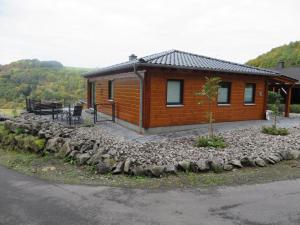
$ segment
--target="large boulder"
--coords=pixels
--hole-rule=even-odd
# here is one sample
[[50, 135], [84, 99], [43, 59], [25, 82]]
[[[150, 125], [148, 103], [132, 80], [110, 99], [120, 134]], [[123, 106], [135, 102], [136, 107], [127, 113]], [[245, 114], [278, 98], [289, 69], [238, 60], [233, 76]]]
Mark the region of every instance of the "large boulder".
[[195, 163], [196, 166], [198, 171], [201, 172], [209, 171], [210, 170], [210, 166], [207, 160], [201, 160], [203, 159], [199, 160], [196, 162]]
[[225, 164], [223, 167], [223, 168], [225, 171], [229, 171], [233, 170], [233, 165], [229, 164]]
[[259, 157], [255, 159], [255, 164], [260, 167], [265, 167], [266, 166], [266, 162], [261, 158], [259, 158]]
[[176, 166], [173, 164], [169, 164], [165, 166], [165, 173], [170, 174], [176, 174]]
[[96, 169], [97, 173], [102, 174], [106, 174], [110, 172], [111, 172], [111, 167], [104, 162], [100, 161], [96, 166]]
[[69, 158], [74, 159], [75, 159], [75, 157], [80, 153], [78, 151], [74, 150], [72, 150], [68, 156]]
[[241, 168], [243, 167], [240, 160], [234, 159], [232, 161], [231, 159], [228, 163], [234, 166], [234, 167]]
[[280, 162], [281, 160], [282, 159], [274, 154], [271, 154], [271, 156], [270, 154], [268, 158], [272, 160], [276, 163]]
[[68, 156], [71, 152], [73, 149], [71, 144], [71, 140], [70, 139], [66, 139], [59, 152], [59, 156], [60, 155], [64, 157]]
[[30, 135], [26, 134], [18, 134], [20, 135], [13, 134], [14, 138], [14, 141], [9, 142], [12, 144], [14, 144], [14, 149], [29, 151], [39, 153], [43, 151], [45, 146], [45, 139], [41, 139], [35, 136]]
[[294, 160], [299, 159], [300, 153], [300, 151], [296, 150], [290, 150], [292, 151], [288, 151], [287, 154], [286, 159], [289, 160]]
[[178, 164], [178, 169], [182, 171], [187, 172], [190, 170], [191, 166], [191, 162], [186, 160], [182, 161], [181, 160]]
[[127, 174], [130, 172], [130, 167], [132, 166], [133, 162], [134, 161], [130, 158], [127, 158], [124, 165], [124, 173], [128, 173]]
[[124, 166], [125, 162], [123, 161], [117, 163], [115, 168], [112, 173], [115, 174], [119, 174], [123, 172], [124, 168]]
[[281, 150], [278, 154], [280, 154], [281, 158], [284, 160], [288, 160], [289, 153], [287, 153], [289, 152], [285, 150]]
[[242, 166], [247, 167], [255, 167], [256, 165], [254, 159], [250, 157], [245, 157], [241, 159], [241, 162]]
[[82, 153], [84, 154], [79, 154], [76, 156], [78, 160], [79, 165], [81, 165], [85, 164], [90, 157], [91, 156], [87, 153]]
[[84, 142], [81, 147], [80, 152], [83, 153], [84, 153], [90, 150], [93, 150], [94, 144], [95, 143], [91, 140], [87, 140], [89, 141]]
[[149, 169], [145, 168], [141, 166], [136, 167], [132, 168], [131, 173], [133, 174], [131, 175], [138, 176], [149, 176]]
[[271, 164], [275, 164], [276, 163], [273, 159], [269, 157], [266, 157], [264, 158], [267, 163]]
[[55, 153], [59, 152], [62, 147], [63, 143], [63, 138], [57, 137], [55, 138], [53, 138], [48, 140], [46, 145], [45, 150], [49, 152]]
[[108, 165], [106, 166], [109, 166], [111, 170], [111, 171], [115, 168], [116, 168], [117, 163], [114, 159], [110, 158], [104, 160], [102, 161]]
[[164, 174], [165, 170], [165, 166], [154, 166], [149, 169], [151, 173], [152, 176], [156, 177], [160, 177]]
[[87, 162], [88, 165], [95, 165], [99, 162], [102, 161], [102, 153], [100, 152], [98, 152], [96, 153], [90, 157], [90, 158]]
[[217, 173], [223, 171], [224, 160], [220, 158], [213, 158], [211, 161], [211, 165], [210, 165], [212, 170]]

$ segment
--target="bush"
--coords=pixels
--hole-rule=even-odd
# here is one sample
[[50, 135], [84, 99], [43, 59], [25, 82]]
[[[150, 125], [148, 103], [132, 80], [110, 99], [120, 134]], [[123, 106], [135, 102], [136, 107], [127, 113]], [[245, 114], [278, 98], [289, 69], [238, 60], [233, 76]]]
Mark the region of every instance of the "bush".
[[212, 137], [214, 138], [208, 138], [210, 137], [202, 136], [204, 137], [199, 137], [197, 140], [196, 146], [199, 147], [206, 147], [221, 148], [225, 148], [227, 146], [225, 142], [223, 137], [218, 136]]
[[300, 113], [300, 104], [292, 104], [294, 105], [290, 105], [290, 109], [292, 113]]
[[93, 119], [86, 117], [88, 118], [84, 118], [83, 122], [83, 126], [86, 127], [93, 127], [94, 125], [93, 121], [91, 120]]
[[[279, 112], [282, 113], [285, 111], [285, 104], [280, 104], [279, 107]], [[267, 104], [267, 108], [268, 110], [272, 110], [272, 109], [274, 106], [274, 104]]]
[[18, 135], [24, 133], [24, 129], [22, 128], [18, 128], [20, 127], [16, 128], [15, 133]]
[[262, 133], [274, 135], [279, 135], [284, 136], [289, 134], [287, 129], [285, 128], [278, 128], [274, 126], [269, 126], [271, 127], [265, 126], [263, 126], [262, 129]]

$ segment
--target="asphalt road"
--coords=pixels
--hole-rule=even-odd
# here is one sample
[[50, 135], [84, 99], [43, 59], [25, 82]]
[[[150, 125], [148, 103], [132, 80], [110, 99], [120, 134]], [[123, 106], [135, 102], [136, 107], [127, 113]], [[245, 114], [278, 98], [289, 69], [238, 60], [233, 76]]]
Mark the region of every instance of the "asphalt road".
[[234, 224], [241, 225], [281, 225], [300, 224], [300, 180], [286, 181], [257, 185], [208, 189], [147, 190], [129, 189], [56, 184], [25, 176], [0, 166], [0, 225], [87, 225], [91, 224], [104, 225], [124, 225], [147, 224], [156, 225], [160, 224], [167, 225], [230, 225]]

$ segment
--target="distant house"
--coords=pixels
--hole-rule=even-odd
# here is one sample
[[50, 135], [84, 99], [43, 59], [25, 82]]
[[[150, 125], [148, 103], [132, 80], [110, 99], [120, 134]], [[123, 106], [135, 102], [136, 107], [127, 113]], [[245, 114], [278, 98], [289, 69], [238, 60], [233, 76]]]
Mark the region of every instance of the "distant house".
[[279, 61], [278, 64], [277, 68], [274, 69], [278, 71], [278, 72], [284, 75], [297, 80], [297, 81], [293, 87], [292, 89], [291, 98], [291, 104], [300, 104], [300, 67], [285, 67], [285, 62], [283, 61]]
[[[213, 108], [216, 122], [264, 119], [266, 110], [268, 86], [274, 84], [282, 84], [290, 97], [291, 88], [296, 80], [283, 76], [278, 72], [249, 66], [189, 53], [176, 50], [172, 50], [139, 58], [134, 55], [129, 56], [129, 61], [93, 71], [85, 74], [88, 87], [87, 100], [88, 106], [92, 107], [96, 104], [99, 111], [110, 115], [110, 103], [115, 105], [116, 121], [130, 128], [143, 133], [153, 133], [174, 130], [182, 130], [196, 127], [200, 124], [207, 123], [206, 113], [208, 106], [204, 104], [198, 104], [200, 98], [194, 94], [201, 89], [205, 81], [205, 77], [218, 76], [222, 81], [217, 101]], [[287, 97], [285, 115], [289, 116], [289, 101]]]

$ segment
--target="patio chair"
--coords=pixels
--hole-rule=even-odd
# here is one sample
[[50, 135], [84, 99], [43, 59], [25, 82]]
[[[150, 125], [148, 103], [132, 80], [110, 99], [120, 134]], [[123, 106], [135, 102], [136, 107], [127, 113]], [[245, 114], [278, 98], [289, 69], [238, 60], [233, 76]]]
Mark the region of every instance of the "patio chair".
[[79, 124], [82, 120], [82, 114], [83, 106], [81, 105], [76, 105], [72, 111], [71, 114], [68, 119], [72, 122], [71, 123], [79, 122]]

